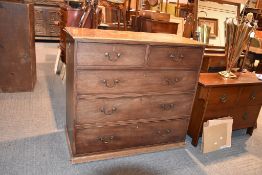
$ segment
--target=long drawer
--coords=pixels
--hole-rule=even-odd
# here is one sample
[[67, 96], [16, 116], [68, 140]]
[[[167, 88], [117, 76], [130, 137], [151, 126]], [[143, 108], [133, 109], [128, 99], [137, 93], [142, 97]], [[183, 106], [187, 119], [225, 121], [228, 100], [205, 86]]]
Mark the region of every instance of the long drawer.
[[77, 65], [86, 66], [137, 66], [141, 67], [144, 65], [145, 61], [146, 49], [146, 45], [139, 45], [117, 44], [113, 44], [93, 43], [81, 43], [78, 45], [77, 52]]
[[194, 90], [196, 84], [198, 72], [194, 71], [186, 71], [170, 70], [148, 71], [136, 70], [132, 71], [118, 70], [82, 70], [77, 72], [77, 78], [76, 82], [77, 86], [77, 92], [81, 94], [108, 93], [136, 93], [159, 92], [164, 92], [169, 93], [173, 91], [187, 91]]
[[186, 68], [198, 70], [201, 65], [201, 62], [203, 50], [201, 48], [187, 47], [182, 47], [156, 46], [151, 46], [150, 49], [148, 64], [151, 67], [167, 67]]
[[96, 128], [94, 127], [86, 129], [80, 129], [76, 130], [76, 154], [85, 154], [99, 152], [116, 150], [125, 148], [129, 148], [134, 147], [155, 145], [167, 143], [171, 143], [180, 142], [184, 141], [186, 133], [188, 123], [188, 119], [181, 120], [173, 120], [158, 122], [145, 123], [141, 123], [129, 125], [125, 125], [102, 127]]
[[183, 116], [185, 117], [191, 115], [191, 107], [193, 98], [193, 94], [179, 94], [175, 95], [169, 94], [171, 95], [146, 96], [126, 97], [112, 97], [114, 98], [106, 97], [100, 97], [89, 95], [83, 95], [78, 98], [76, 110], [77, 124], [94, 123], [103, 123], [110, 122], [123, 121], [145, 119], [157, 119], [165, 117], [168, 118], [175, 118]]
[[205, 118], [204, 121], [215, 119], [223, 117], [227, 117], [229, 116], [233, 118], [233, 127], [234, 131], [236, 129], [248, 128], [246, 127], [254, 126], [257, 120], [261, 107], [260, 105], [256, 106], [241, 106], [225, 108], [222, 106], [212, 105], [210, 105], [206, 108], [208, 109], [205, 114]]

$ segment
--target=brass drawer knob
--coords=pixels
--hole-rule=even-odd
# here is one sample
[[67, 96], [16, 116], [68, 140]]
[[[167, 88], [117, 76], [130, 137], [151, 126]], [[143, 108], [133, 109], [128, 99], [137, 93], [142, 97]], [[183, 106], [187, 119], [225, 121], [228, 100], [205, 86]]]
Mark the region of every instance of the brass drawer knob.
[[242, 119], [245, 120], [249, 119], [248, 118], [248, 112], [244, 112], [243, 116], [242, 114]]
[[[109, 52], [105, 52], [104, 54], [106, 58], [110, 61], [114, 62], [118, 60], [120, 58], [121, 54], [122, 53], [116, 53], [116, 57], [112, 57]], [[114, 51], [114, 53], [115, 53], [115, 52]]]
[[175, 105], [172, 103], [168, 103], [170, 104], [162, 104], [160, 105], [161, 109], [165, 111], [172, 110], [173, 109]]
[[116, 79], [111, 81], [109, 80], [103, 80], [102, 82], [104, 83], [106, 87], [111, 88], [115, 87], [119, 82], [120, 81]]
[[98, 140], [105, 144], [107, 144], [113, 141], [114, 137], [115, 136], [101, 136], [103, 137], [98, 137]]
[[170, 79], [166, 79], [165, 81], [168, 86], [172, 86], [176, 85], [180, 80], [181, 82], [181, 79], [177, 77], [177, 78]]
[[161, 130], [157, 130], [157, 134], [163, 137], [164, 137], [172, 133], [172, 130], [170, 129], [165, 129]]
[[253, 92], [252, 93], [249, 98], [251, 99], [249, 100], [255, 100], [256, 98], [256, 94], [257, 93]]
[[225, 103], [227, 102], [228, 98], [229, 97], [225, 94], [221, 95], [223, 96], [220, 96], [219, 100], [220, 98], [220, 102]]
[[116, 110], [117, 112], [117, 108], [116, 107], [112, 107], [112, 109], [108, 110], [105, 109], [105, 107], [103, 107], [99, 110], [102, 112], [106, 115], [112, 115]]
[[172, 61], [177, 62], [181, 62], [183, 60], [184, 56], [185, 55], [181, 54], [178, 56], [173, 53], [171, 53], [169, 57]]

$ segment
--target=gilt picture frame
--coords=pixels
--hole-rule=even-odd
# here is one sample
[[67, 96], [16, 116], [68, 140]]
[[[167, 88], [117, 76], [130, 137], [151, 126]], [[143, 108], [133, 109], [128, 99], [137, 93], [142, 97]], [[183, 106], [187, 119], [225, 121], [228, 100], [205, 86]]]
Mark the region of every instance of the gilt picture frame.
[[210, 36], [210, 38], [216, 38], [218, 35], [218, 19], [213, 18], [209, 18], [199, 17], [198, 20], [198, 25], [200, 26], [204, 24], [206, 24], [206, 25], [211, 27]]

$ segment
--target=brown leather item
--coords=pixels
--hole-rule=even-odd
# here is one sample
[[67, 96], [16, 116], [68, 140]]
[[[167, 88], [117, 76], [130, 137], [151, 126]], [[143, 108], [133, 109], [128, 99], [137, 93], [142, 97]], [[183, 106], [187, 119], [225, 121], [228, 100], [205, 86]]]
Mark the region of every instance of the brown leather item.
[[32, 4], [17, 3], [11, 2], [6, 2], [0, 1], [0, 66], [0, 92], [9, 92], [28, 91], [32, 91], [34, 87], [36, 80], [36, 60], [35, 53], [34, 30], [34, 10]]
[[247, 72], [248, 73], [239, 73], [237, 79], [226, 79], [221, 76], [217, 73], [201, 73], [196, 97], [188, 130], [188, 135], [192, 136], [192, 144], [197, 147], [199, 136], [201, 135], [203, 123], [211, 119], [215, 119], [229, 116], [233, 118], [233, 130], [247, 128], [247, 133], [251, 135], [256, 124], [256, 121], [260, 111], [262, 103], [262, 82], [257, 79], [255, 74]]
[[66, 73], [67, 105], [67, 131], [70, 147], [72, 151], [72, 163], [98, 160], [153, 151], [165, 150], [169, 148], [177, 147], [184, 142], [185, 137], [191, 111], [202, 60], [203, 50], [203, 45], [195, 41], [168, 34], [102, 30], [77, 28], [65, 28], [68, 32], [66, 41], [67, 59]]

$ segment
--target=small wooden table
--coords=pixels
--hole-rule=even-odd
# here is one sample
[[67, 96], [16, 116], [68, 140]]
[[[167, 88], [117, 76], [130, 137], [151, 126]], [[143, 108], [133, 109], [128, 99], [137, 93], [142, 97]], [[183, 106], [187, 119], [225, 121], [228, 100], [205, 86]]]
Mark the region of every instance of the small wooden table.
[[203, 123], [208, 120], [215, 119], [223, 117], [231, 116], [233, 119], [233, 130], [247, 128], [247, 133], [251, 135], [256, 124], [257, 118], [259, 114], [261, 108], [262, 102], [262, 81], [258, 80], [255, 74], [247, 72], [249, 73], [237, 73], [237, 79], [226, 79], [221, 76], [217, 73], [201, 73], [200, 75], [198, 87], [196, 96], [194, 101], [194, 105], [188, 130], [188, 134], [192, 139], [192, 145], [197, 146], [200, 135], [201, 137]]

